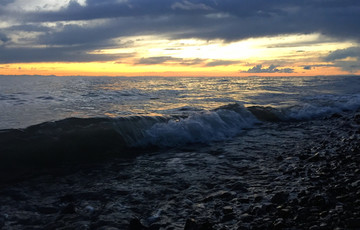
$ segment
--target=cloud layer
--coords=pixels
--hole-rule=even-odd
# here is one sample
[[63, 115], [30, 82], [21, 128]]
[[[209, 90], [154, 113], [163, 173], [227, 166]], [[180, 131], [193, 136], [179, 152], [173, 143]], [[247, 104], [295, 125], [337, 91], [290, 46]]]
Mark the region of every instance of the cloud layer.
[[280, 69], [276, 67], [278, 66], [272, 65], [271, 65], [267, 68], [263, 68], [262, 65], [257, 65], [251, 68], [246, 71], [242, 71], [245, 73], [292, 73], [295, 71], [291, 68], [282, 68]]
[[[241, 1], [237, 0], [126, 0], [87, 0], [84, 5], [72, 0], [69, 4], [57, 9], [36, 8], [27, 11], [18, 0], [1, 1], [0, 16], [0, 63], [43, 61], [97, 61], [112, 60], [117, 61], [125, 55], [91, 54], [95, 50], [119, 47], [117, 40], [129, 36], [152, 35], [160, 35], [169, 39], [178, 39], [195, 38], [207, 40], [220, 39], [228, 42], [255, 37], [271, 36], [285, 34], [301, 34], [318, 33], [341, 40], [349, 40], [360, 41], [360, 0], [278, 0], [274, 1], [264, 0]], [[170, 60], [158, 59], [139, 60], [144, 64], [165, 62]], [[247, 71], [282, 71], [278, 68], [264, 69], [255, 66]], [[210, 66], [225, 65], [232, 64], [220, 60], [206, 64]], [[335, 60], [332, 56], [341, 54], [335, 53], [328, 56], [328, 60]]]

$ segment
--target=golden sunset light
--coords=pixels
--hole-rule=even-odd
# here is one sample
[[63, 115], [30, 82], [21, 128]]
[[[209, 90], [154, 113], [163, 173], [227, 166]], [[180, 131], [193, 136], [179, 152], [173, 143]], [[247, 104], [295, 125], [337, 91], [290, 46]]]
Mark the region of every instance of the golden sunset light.
[[[227, 42], [219, 40], [209, 41], [191, 39], [183, 40], [169, 40], [152, 36], [148, 37], [130, 37], [125, 39], [127, 45], [123, 48], [116, 48], [88, 51], [89, 55], [107, 55], [122, 56], [119, 60], [96, 62], [38, 62], [4, 64], [0, 65], [1, 73], [7, 75], [57, 75], [62, 76], [69, 75], [102, 76], [106, 75], [113, 76], [218, 76], [245, 76], [254, 74], [259, 75], [286, 75], [278, 72], [272, 73], [253, 73], [246, 71], [257, 65], [284, 67], [292, 69], [287, 75], [301, 76], [310, 75], [329, 75], [346, 74], [346, 72], [321, 59], [332, 50], [349, 48], [355, 45], [353, 41], [337, 42], [330, 39], [323, 41], [318, 33], [309, 35], [293, 35], [248, 39], [235, 42]], [[355, 57], [347, 61], [358, 61]], [[303, 68], [306, 66], [313, 66], [309, 69]]]
[[[339, 33], [332, 32], [332, 23], [325, 25], [318, 23], [318, 28], [307, 29], [317, 25], [317, 14], [311, 15], [315, 20], [314, 24], [299, 21], [297, 30], [286, 23], [302, 11], [282, 4], [272, 6], [286, 13], [288, 16], [274, 15], [266, 20], [260, 13], [254, 13], [253, 18], [242, 17], [240, 12], [225, 11], [225, 5], [194, 3], [186, 1], [169, 3], [169, 14], [162, 15], [160, 7], [153, 9], [155, 16], [150, 16], [152, 12], [144, 12], [144, 21], [133, 17], [143, 10], [143, 5], [132, 4], [127, 1], [120, 1], [109, 4], [96, 4], [90, 1], [42, 1], [38, 0], [26, 1], [17, 0], [3, 6], [0, 27], [0, 75], [44, 75], [127, 76], [223, 76], [280, 75], [298, 76], [359, 74], [359, 55], [355, 54], [359, 47], [358, 36], [339, 37]], [[104, 13], [98, 16], [94, 11], [95, 7], [102, 7]], [[181, 13], [190, 14], [194, 23], [188, 22]], [[117, 8], [119, 14], [110, 11], [111, 7]], [[22, 17], [12, 17], [15, 13]], [[283, 16], [283, 21], [276, 23]], [[277, 29], [271, 31], [271, 26]]]

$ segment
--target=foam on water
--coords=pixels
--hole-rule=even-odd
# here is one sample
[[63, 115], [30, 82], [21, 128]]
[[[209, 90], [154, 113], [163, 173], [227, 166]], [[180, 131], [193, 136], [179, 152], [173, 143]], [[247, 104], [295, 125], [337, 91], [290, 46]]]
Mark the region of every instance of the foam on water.
[[145, 142], [139, 142], [142, 144], [150, 143], [157, 146], [165, 147], [182, 145], [190, 143], [207, 143], [211, 141], [218, 141], [227, 139], [235, 136], [245, 129], [253, 126], [257, 122], [258, 122], [254, 115], [249, 112], [246, 108], [238, 104], [234, 104], [219, 108], [213, 111], [209, 111], [193, 114], [186, 118], [182, 118], [178, 120], [170, 120], [165, 123], [157, 123], [145, 132]]
[[[309, 102], [286, 108], [282, 109], [283, 113], [287, 119], [303, 120], [314, 119], [333, 114], [338, 113], [345, 111], [354, 111], [360, 108], [360, 94], [356, 94], [354, 95], [343, 95], [339, 96], [331, 95], [323, 95], [312, 98]], [[326, 98], [326, 100], [323, 99]]]

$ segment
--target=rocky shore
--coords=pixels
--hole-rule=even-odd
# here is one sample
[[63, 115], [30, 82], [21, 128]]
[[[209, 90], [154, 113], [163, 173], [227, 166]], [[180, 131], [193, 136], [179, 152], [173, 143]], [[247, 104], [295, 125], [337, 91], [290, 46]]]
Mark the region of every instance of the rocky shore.
[[[348, 114], [336, 114], [323, 120], [280, 125], [278, 129], [284, 128], [284, 136], [302, 129], [304, 139], [298, 140], [294, 137], [287, 137], [290, 141], [269, 141], [277, 148], [257, 149], [241, 147], [242, 152], [251, 151], [255, 153], [247, 158], [238, 154], [241, 145], [237, 142], [226, 143], [227, 148], [214, 145], [203, 147], [199, 153], [197, 146], [173, 151], [171, 156], [161, 151], [129, 160], [113, 159], [109, 161], [80, 166], [69, 170], [44, 170], [40, 175], [20, 181], [2, 184], [0, 190], [0, 228], [5, 229], [128, 229], [132, 230], [159, 229], [207, 230], [214, 229], [309, 229], [314, 230], [339, 229], [360, 229], [360, 112]], [[270, 137], [271, 131], [267, 132], [266, 137]], [[280, 135], [277, 140], [284, 140]]]

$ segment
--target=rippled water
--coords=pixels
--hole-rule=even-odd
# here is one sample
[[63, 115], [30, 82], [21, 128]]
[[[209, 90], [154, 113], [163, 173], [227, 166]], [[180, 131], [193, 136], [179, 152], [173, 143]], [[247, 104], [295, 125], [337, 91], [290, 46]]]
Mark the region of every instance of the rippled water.
[[0, 76], [0, 129], [13, 128], [21, 128], [47, 121], [53, 121], [71, 117], [87, 118], [92, 117], [118, 117], [136, 115], [154, 116], [175, 115], [189, 115], [200, 111], [214, 109], [232, 103], [238, 103], [247, 106], [270, 106], [274, 108], [293, 108], [294, 116], [310, 117], [345, 109], [356, 109], [360, 104], [360, 77], [252, 77], [230, 78], [168, 78], [144, 77], [124, 78], [94, 77], [48, 77]]

